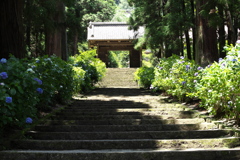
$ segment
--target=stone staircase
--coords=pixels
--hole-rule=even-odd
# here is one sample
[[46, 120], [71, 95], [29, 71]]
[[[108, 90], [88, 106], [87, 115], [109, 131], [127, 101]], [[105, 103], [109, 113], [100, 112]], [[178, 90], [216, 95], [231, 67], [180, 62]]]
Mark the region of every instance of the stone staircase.
[[136, 68], [108, 68], [106, 75], [101, 82], [98, 83], [97, 86], [103, 88], [138, 88], [138, 86], [136, 82], [134, 80], [134, 73], [136, 70]]
[[[108, 73], [113, 71], [112, 82], [107, 77], [100, 84], [104, 88], [99, 88], [88, 94], [83, 97], [76, 95], [74, 103], [59, 112], [48, 120], [41, 124], [36, 126], [26, 134], [27, 139], [15, 140], [12, 141], [12, 150], [9, 150], [0, 152], [0, 160], [240, 160], [239, 139], [237, 136], [237, 132], [229, 129], [219, 129], [220, 124], [212, 122], [207, 117], [201, 118], [201, 112], [191, 109], [191, 107], [178, 103], [166, 103], [165, 98], [154, 94], [146, 90], [138, 89], [130, 77], [132, 76], [127, 69], [109, 69], [107, 76], [112, 76]], [[125, 86], [123, 80], [125, 76], [127, 80]], [[126, 72], [128, 75], [121, 75]], [[116, 79], [122, 79], [117, 82]]]

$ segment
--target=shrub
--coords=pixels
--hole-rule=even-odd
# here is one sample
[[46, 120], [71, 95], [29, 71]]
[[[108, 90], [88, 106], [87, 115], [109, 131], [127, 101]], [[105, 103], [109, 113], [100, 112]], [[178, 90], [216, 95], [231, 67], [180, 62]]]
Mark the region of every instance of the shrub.
[[194, 61], [192, 61], [185, 59], [182, 57], [183, 58], [178, 58], [176, 61], [172, 66], [169, 73], [169, 77], [172, 77], [168, 79], [169, 89], [166, 91], [170, 94], [177, 97], [180, 101], [184, 101], [187, 100], [187, 95], [195, 91], [195, 85], [199, 79], [201, 74], [202, 68], [196, 65]]
[[140, 69], [139, 67], [135, 73], [135, 79], [138, 83], [140, 87], [146, 88], [150, 88], [151, 85], [154, 79], [154, 68], [152, 67], [141, 67]]
[[170, 74], [170, 70], [175, 62], [176, 62], [178, 57], [176, 56], [171, 56], [173, 57], [165, 58], [161, 58], [159, 62], [155, 68], [155, 72], [154, 70], [155, 75], [154, 80], [152, 86], [153, 89], [156, 90], [165, 90], [165, 91], [169, 89], [171, 84], [169, 84], [169, 80], [171, 79]]
[[195, 91], [195, 85], [200, 78], [200, 73], [202, 69], [201, 67], [197, 66], [194, 62], [187, 59], [183, 57], [180, 57], [175, 55], [171, 57], [166, 59], [161, 59], [160, 62], [155, 69], [155, 79], [152, 86], [155, 90], [163, 90], [167, 92], [167, 93], [176, 97], [180, 100], [182, 101], [187, 99], [187, 95]]
[[81, 54], [70, 57], [69, 61], [73, 66], [78, 67], [79, 67], [85, 71], [84, 78], [83, 78], [84, 80], [80, 87], [82, 92], [86, 92], [92, 89], [93, 89], [94, 85], [95, 84], [100, 80], [102, 79], [105, 74], [106, 70], [106, 65], [100, 59], [96, 58], [96, 50], [90, 50], [88, 51], [82, 52]]
[[74, 75], [73, 78], [74, 85], [73, 92], [75, 94], [81, 93], [83, 89], [82, 88], [82, 84], [84, 84], [84, 80], [85, 74], [86, 72], [80, 67], [73, 66]]

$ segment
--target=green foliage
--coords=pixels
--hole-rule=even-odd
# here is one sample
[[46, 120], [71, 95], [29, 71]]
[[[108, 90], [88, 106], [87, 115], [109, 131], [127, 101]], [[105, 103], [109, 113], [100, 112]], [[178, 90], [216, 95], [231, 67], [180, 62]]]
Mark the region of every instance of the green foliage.
[[127, 0], [120, 0], [119, 5], [117, 2], [118, 6], [116, 10], [116, 12], [114, 16], [111, 21], [114, 22], [128, 22], [129, 16], [131, 15], [133, 8], [134, 7], [130, 7]]
[[115, 13], [116, 7], [117, 7], [115, 2], [112, 0], [81, 0], [77, 2], [76, 5], [78, 8], [78, 13], [81, 17], [80, 24], [80, 30], [82, 37], [80, 37], [81, 41], [85, 41], [87, 37], [87, 28], [89, 24], [89, 22], [104, 22], [111, 21]]
[[[167, 93], [176, 97], [180, 100], [182, 101], [187, 99], [187, 95], [195, 91], [195, 84], [199, 81], [202, 69], [201, 67], [197, 66], [194, 62], [194, 61], [187, 60], [186, 58], [174, 55], [174, 56], [167, 58], [161, 58], [159, 64], [154, 68], [153, 73], [152, 75], [152, 71], [148, 72], [149, 68], [145, 67], [142, 67], [140, 71], [136, 72], [139, 74], [138, 78], [139, 83], [144, 86], [151, 86], [151, 89], [155, 90], [163, 90], [167, 92]], [[146, 74], [140, 74], [138, 72], [143, 73], [150, 73], [150, 78], [150, 79], [146, 78]]]
[[135, 79], [138, 83], [140, 87], [146, 88], [150, 88], [150, 87], [154, 80], [154, 68], [152, 67], [141, 67], [140, 69], [139, 67], [135, 73]]
[[147, 53], [143, 52], [142, 55], [142, 66], [151, 67], [157, 66], [155, 65], [158, 63], [158, 59], [157, 58], [154, 54], [155, 53]]
[[174, 54], [178, 54], [182, 51], [181, 36], [184, 30], [189, 30], [193, 26], [192, 21], [192, 16], [190, 12], [191, 8], [190, 2], [178, 1], [170, 0], [166, 1], [150, 0], [141, 1], [137, 0], [129, 0], [130, 4], [135, 7], [134, 11], [129, 20], [129, 25], [130, 23], [132, 29], [137, 30], [139, 26], [145, 26], [145, 35], [143, 39], [136, 45], [141, 47], [141, 44], [145, 44], [153, 49], [157, 49], [165, 55], [170, 54], [170, 55]]
[[111, 68], [119, 68], [120, 64], [119, 59], [116, 53], [114, 52], [109, 52], [108, 59], [108, 67]]
[[88, 43], [86, 42], [82, 42], [84, 43], [78, 43], [78, 49], [79, 53], [84, 52], [88, 50]]
[[[88, 51], [82, 52], [81, 54], [70, 57], [69, 61], [73, 66], [78, 67], [79, 67], [85, 71], [85, 74], [81, 73], [81, 75], [84, 75], [84, 77], [80, 77], [84, 79], [84, 80], [80, 87], [78, 88], [81, 88], [81, 92], [86, 92], [92, 89], [93, 89], [95, 83], [102, 79], [106, 71], [106, 68], [105, 63], [104, 63], [100, 60], [98, 58], [94, 58], [96, 57], [96, 50], [90, 50]], [[79, 81], [78, 79], [77, 81]]]
[[129, 67], [129, 52], [127, 51], [111, 51], [109, 52], [108, 61], [108, 67], [117, 68], [125, 68]]
[[167, 83], [169, 83], [170, 75], [170, 71], [174, 63], [176, 63], [176, 62], [178, 58], [177, 56], [171, 56], [173, 57], [165, 58], [160, 59], [160, 60], [159, 64], [155, 67], [155, 79], [153, 83], [153, 88], [156, 90], [168, 90], [170, 85], [172, 85]]

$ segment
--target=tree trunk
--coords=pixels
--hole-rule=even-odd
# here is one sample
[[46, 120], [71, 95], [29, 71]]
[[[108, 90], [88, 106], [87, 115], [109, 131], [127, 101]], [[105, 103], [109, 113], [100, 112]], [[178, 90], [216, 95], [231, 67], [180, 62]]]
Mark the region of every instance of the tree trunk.
[[193, 37], [192, 42], [192, 48], [193, 46], [192, 53], [193, 51], [192, 55], [194, 60], [195, 60], [195, 53], [196, 49], [195, 51], [196, 36], [196, 30], [195, 23], [196, 25], [195, 13], [194, 0], [191, 0], [191, 8], [192, 20], [192, 24], [194, 24], [192, 28], [192, 39]]
[[196, 49], [196, 56], [195, 61], [199, 64], [203, 66], [205, 66], [215, 61], [217, 61], [218, 57], [217, 40], [216, 29], [208, 26], [208, 20], [200, 15], [201, 7], [201, 6], [205, 4], [210, 0], [204, 0], [200, 1], [197, 1], [197, 33], [195, 49]]
[[236, 40], [235, 35], [235, 33], [232, 20], [231, 12], [230, 12], [228, 3], [226, 0], [225, 6], [226, 8], [225, 13], [227, 17], [226, 21], [227, 19], [228, 33], [228, 42], [229, 46], [231, 44], [235, 44]]
[[[66, 28], [64, 27], [65, 17], [65, 5], [60, 0], [56, 2], [56, 10], [55, 15], [51, 15], [48, 17], [54, 17], [53, 20], [56, 24], [56, 28], [53, 30], [46, 30], [46, 41], [45, 39], [46, 47], [46, 54], [50, 55], [54, 55], [53, 54], [61, 58], [64, 57], [66, 57], [67, 56], [62, 54], [65, 54], [62, 49], [66, 47], [66, 40], [62, 40], [62, 38], [66, 38], [64, 31]], [[64, 49], [65, 51], [67, 50], [65, 49]], [[63, 42], [65, 43], [62, 43]]]
[[219, 38], [219, 55], [222, 59], [223, 58], [226, 56], [226, 52], [224, 50], [224, 46], [226, 45], [225, 42], [226, 44], [225, 39], [225, 27], [224, 18], [223, 7], [220, 5], [218, 6], [219, 10], [219, 14], [221, 18], [222, 16], [222, 21], [220, 26], [219, 27], [219, 32], [218, 30]]
[[[184, 34], [186, 38], [186, 43], [187, 55], [188, 59], [192, 59], [191, 52], [191, 45], [189, 35], [189, 31], [190, 30], [186, 29], [186, 25], [184, 29]], [[182, 0], [182, 13], [186, 19], [187, 15], [188, 16], [186, 13], [186, 11], [185, 0]], [[184, 46], [184, 43], [183, 44]], [[183, 53], [184, 55], [184, 52]]]
[[[26, 38], [25, 43], [28, 50], [29, 51], [31, 51], [31, 21], [29, 18], [26, 23], [27, 25], [26, 26], [26, 30], [25, 28], [26, 32]], [[26, 0], [25, 2], [26, 4], [25, 9], [30, 7], [31, 5], [32, 0]], [[24, 14], [28, 14], [30, 13], [26, 13]]]
[[73, 40], [72, 49], [72, 55], [74, 55], [78, 54], [78, 45], [77, 47], [78, 41], [78, 32], [75, 28], [74, 34], [75, 33], [73, 36]]
[[68, 56], [67, 41], [67, 32], [65, 27], [63, 27], [62, 34], [62, 49], [61, 47], [62, 51], [62, 59], [66, 61], [68, 60]]
[[191, 52], [191, 45], [189, 35], [189, 31], [187, 30], [185, 30], [186, 43], [187, 51], [187, 55], [188, 59], [192, 59]]
[[22, 16], [23, 18], [23, 13], [24, 1], [22, 0], [1, 0], [0, 3], [0, 12], [1, 10], [0, 19], [0, 57], [3, 58], [9, 58], [9, 55], [12, 54], [16, 57], [18, 58], [22, 58], [25, 56], [24, 41], [23, 21]]

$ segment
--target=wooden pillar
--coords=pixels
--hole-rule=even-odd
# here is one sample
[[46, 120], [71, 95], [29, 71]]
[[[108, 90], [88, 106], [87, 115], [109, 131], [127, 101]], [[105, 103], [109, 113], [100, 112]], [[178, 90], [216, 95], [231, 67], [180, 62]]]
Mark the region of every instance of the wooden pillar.
[[104, 47], [98, 46], [97, 53], [99, 59], [103, 61], [106, 65], [107, 67], [108, 59], [108, 52], [107, 54], [108, 51], [106, 47]]
[[130, 68], [137, 68], [142, 66], [142, 49], [137, 50], [133, 49], [131, 50], [130, 51]]

